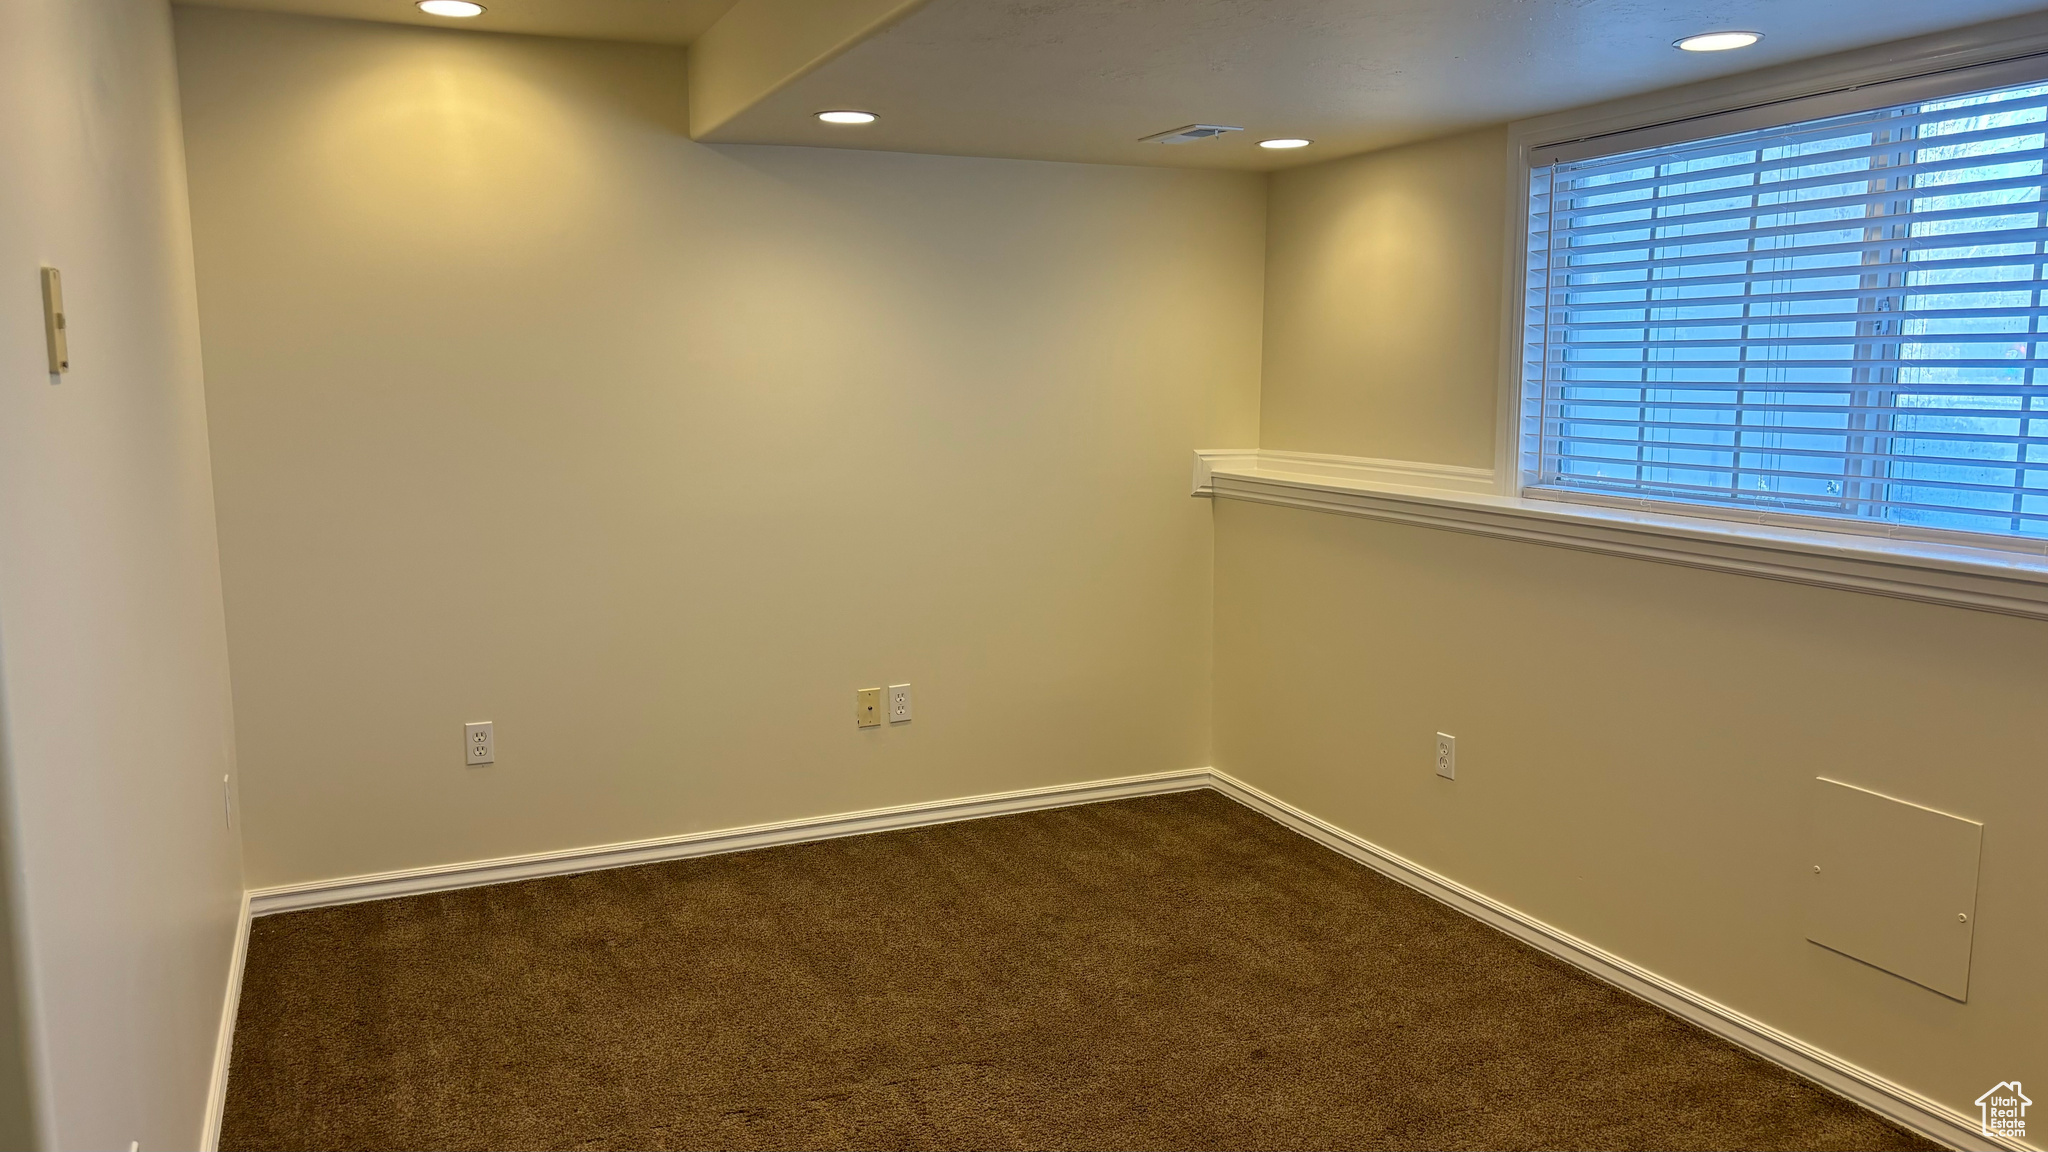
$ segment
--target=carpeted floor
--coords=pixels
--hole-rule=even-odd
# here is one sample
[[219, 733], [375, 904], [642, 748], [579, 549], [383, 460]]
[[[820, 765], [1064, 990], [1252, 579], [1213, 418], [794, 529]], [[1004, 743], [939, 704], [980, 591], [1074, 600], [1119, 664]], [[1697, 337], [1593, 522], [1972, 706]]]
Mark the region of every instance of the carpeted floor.
[[1910, 1149], [1936, 1146], [1313, 844], [1211, 792], [1196, 792], [268, 917], [252, 930], [222, 1142], [225, 1149], [1282, 1148]]

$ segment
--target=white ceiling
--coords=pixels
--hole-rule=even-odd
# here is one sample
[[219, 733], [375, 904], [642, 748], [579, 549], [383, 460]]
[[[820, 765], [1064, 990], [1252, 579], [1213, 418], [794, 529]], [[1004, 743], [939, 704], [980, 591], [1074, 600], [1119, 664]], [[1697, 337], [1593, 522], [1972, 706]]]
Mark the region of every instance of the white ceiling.
[[[1250, 169], [1279, 167], [2041, 9], [2045, 0], [935, 0], [764, 99], [706, 136], [713, 141], [820, 145], [973, 155]], [[1761, 30], [1767, 38], [1754, 48], [1715, 54], [1682, 53], [1669, 46], [1680, 35], [1730, 28]], [[1138, 137], [1196, 122], [1241, 125], [1248, 131], [1198, 145], [1138, 145]], [[811, 114], [838, 106], [876, 111], [880, 122], [857, 128], [822, 126]], [[1257, 149], [1257, 138], [1311, 136], [1316, 146], [1285, 154]]]
[[[792, 144], [1129, 164], [1264, 169], [1307, 163], [1387, 145], [2048, 8], [2048, 0], [932, 0], [762, 99], [705, 136], [712, 142]], [[737, 0], [484, 0], [489, 12], [472, 22], [424, 16], [410, 0], [182, 0], [190, 3], [469, 29], [678, 44], [692, 42]], [[1682, 53], [1670, 46], [1680, 36], [1716, 29], [1752, 29], [1766, 34], [1757, 47], [1716, 54]], [[1141, 145], [1138, 138], [1193, 123], [1237, 124], [1247, 131], [1188, 146]], [[820, 125], [812, 114], [826, 108], [861, 108], [881, 115], [872, 126]], [[1260, 150], [1258, 138], [1310, 136], [1315, 146], [1290, 152]]]
[[478, 0], [486, 5], [486, 15], [472, 20], [454, 20], [429, 16], [418, 11], [412, 0], [179, 0], [208, 6], [270, 11], [479, 30], [686, 45], [733, 6], [736, 0]]

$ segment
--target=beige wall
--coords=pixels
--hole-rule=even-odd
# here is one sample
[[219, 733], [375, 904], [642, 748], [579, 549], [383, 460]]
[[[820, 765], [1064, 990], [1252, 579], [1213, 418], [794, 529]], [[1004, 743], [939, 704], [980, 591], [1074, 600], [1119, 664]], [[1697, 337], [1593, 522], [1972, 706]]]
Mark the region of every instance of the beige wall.
[[[2044, 625], [1978, 613], [1292, 510], [1185, 498], [1187, 449], [1237, 444], [1490, 466], [1506, 176], [1501, 132], [1474, 133], [1275, 175], [1269, 219], [1252, 176], [688, 143], [678, 52], [190, 9], [178, 18], [252, 884], [259, 887], [1209, 763], [1212, 618], [1215, 764], [1385, 847], [1959, 1110], [1998, 1079], [2039, 1077], [2048, 998], [2034, 971], [2048, 936], [2048, 785], [2038, 739]], [[1804, 942], [1797, 905], [1806, 782], [1821, 772], [1987, 823], [1971, 1000], [1962, 1005]], [[906, 728], [853, 729], [852, 689], [909, 680], [919, 718]], [[459, 724], [496, 720], [499, 763], [463, 768]], [[1460, 780], [1436, 780], [1428, 751], [1437, 729], [1460, 736]]]
[[[2002, 1079], [2048, 1076], [2048, 985], [2039, 978], [2048, 940], [2047, 625], [1996, 615], [1288, 508], [1216, 503], [1217, 762], [1226, 771], [1439, 873], [1974, 1117], [1976, 1096]], [[1263, 446], [1489, 466], [1505, 148], [1497, 133], [1483, 133], [1287, 173], [1274, 179]], [[1802, 928], [1803, 822], [1812, 777], [1822, 774], [1986, 823], [1970, 999], [1964, 1005], [1804, 941]], [[1417, 292], [1400, 296], [1388, 281], [1413, 278], [1418, 245], [1442, 241], [1453, 255]], [[1434, 732], [1458, 737], [1458, 780], [1433, 776]], [[1456, 371], [1426, 371], [1429, 349], [1444, 349]]]
[[1276, 173], [1271, 177], [1262, 419], [1266, 447], [1482, 467], [1492, 466], [1503, 264], [1505, 131], [1497, 127]]
[[[1188, 448], [1256, 437], [1263, 184], [1253, 176], [767, 147], [699, 146], [686, 140], [681, 54], [666, 50], [183, 8], [178, 23], [252, 887], [351, 875], [1208, 764], [1209, 510], [1185, 497]], [[855, 688], [912, 682], [918, 718], [902, 728], [854, 729]], [[464, 767], [461, 724], [496, 721], [498, 763]]]
[[[9, 0], [0, 14], [0, 238], [0, 714], [8, 932], [24, 1041], [0, 1058], [0, 1146], [92, 1149], [197, 1147], [241, 895], [236, 840], [225, 819], [222, 777], [234, 768], [228, 683], [170, 14], [161, 0]], [[57, 379], [47, 373], [38, 267], [46, 263], [63, 271], [73, 370]], [[22, 1107], [24, 1077], [34, 1099], [33, 1132]]]

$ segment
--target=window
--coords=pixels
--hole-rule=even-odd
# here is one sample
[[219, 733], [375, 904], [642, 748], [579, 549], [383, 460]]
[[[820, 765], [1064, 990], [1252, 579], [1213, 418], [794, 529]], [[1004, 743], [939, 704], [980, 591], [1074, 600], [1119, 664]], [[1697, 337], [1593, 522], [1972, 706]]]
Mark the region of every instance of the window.
[[1525, 495], [1603, 501], [1679, 501], [1714, 514], [1790, 513], [1831, 518], [1831, 526], [1898, 535], [1980, 534], [2037, 548], [2048, 536], [2048, 208], [2048, 82], [1984, 90], [1650, 148], [1547, 163], [1532, 170], [1527, 321], [1520, 448]]

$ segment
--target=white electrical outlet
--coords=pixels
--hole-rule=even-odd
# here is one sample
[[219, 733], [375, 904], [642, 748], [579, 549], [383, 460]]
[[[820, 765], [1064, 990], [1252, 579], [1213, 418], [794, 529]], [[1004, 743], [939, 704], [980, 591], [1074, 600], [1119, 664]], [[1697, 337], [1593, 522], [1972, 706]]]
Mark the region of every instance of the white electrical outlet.
[[888, 692], [888, 718], [891, 723], [901, 723], [910, 721], [912, 717], [911, 688], [909, 684], [889, 685]]
[[474, 766], [494, 763], [494, 726], [492, 721], [465, 723], [464, 728], [467, 750], [466, 764]]
[[1438, 776], [1448, 779], [1455, 779], [1455, 737], [1440, 732], [1436, 734], [1435, 753], [1435, 771]]

